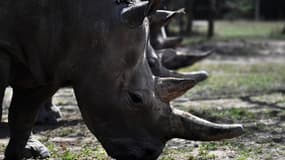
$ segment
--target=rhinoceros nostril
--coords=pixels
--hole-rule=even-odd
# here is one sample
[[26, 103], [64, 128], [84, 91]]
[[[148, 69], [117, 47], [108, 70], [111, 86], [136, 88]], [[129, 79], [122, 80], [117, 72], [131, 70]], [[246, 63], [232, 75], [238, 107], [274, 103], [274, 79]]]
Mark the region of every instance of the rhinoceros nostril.
[[130, 98], [133, 103], [138, 104], [142, 104], [143, 103], [143, 99], [141, 95], [137, 93], [131, 92], [128, 93]]

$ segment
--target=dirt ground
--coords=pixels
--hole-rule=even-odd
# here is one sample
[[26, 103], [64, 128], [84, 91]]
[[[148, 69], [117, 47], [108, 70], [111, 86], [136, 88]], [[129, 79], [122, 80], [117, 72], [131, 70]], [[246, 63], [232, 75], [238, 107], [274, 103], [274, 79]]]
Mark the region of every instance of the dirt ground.
[[[243, 136], [230, 140], [218, 142], [195, 142], [178, 139], [174, 139], [168, 142], [166, 147], [159, 160], [203, 160], [214, 159], [245, 160], [250, 159], [265, 160], [285, 160], [285, 90], [281, 90], [270, 93], [259, 93], [254, 96], [220, 98], [216, 99], [208, 99], [190, 100], [189, 97], [183, 97], [178, 99], [173, 102], [173, 106], [190, 112], [213, 121], [223, 123], [240, 123], [244, 124], [246, 132]], [[72, 89], [64, 88], [57, 92], [53, 100], [56, 105], [60, 107], [63, 114], [63, 116], [58, 125], [38, 126], [35, 127], [35, 133], [41, 140], [52, 152], [52, 159], [110, 159], [106, 154], [97, 140], [88, 130], [85, 126], [76, 103]], [[212, 56], [203, 63], [219, 63], [226, 60], [230, 63], [244, 63], [243, 59], [250, 58], [254, 60], [269, 61], [280, 63], [285, 62], [285, 42], [281, 41], [230, 41], [215, 43], [210, 43], [202, 47], [215, 47], [219, 54]], [[0, 125], [0, 159], [3, 158], [4, 149], [8, 141], [7, 110], [9, 103], [9, 98], [11, 95], [11, 89], [7, 89], [4, 105], [4, 123]], [[240, 53], [236, 53], [237, 48], [243, 48], [243, 52], [254, 51], [259, 56], [245, 57], [239, 57]], [[231, 53], [236, 56], [227, 56], [226, 53]]]

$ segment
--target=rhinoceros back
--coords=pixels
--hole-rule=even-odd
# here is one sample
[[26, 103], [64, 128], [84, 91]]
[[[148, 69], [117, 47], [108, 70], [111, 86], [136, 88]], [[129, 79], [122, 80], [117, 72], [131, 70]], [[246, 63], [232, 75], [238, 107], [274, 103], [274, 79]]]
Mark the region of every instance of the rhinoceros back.
[[46, 19], [43, 15], [43, 11], [39, 12], [42, 9], [40, 5], [35, 3], [36, 2], [32, 0], [26, 1], [12, 0], [0, 1], [0, 49], [4, 51], [13, 57], [13, 68], [15, 69], [15, 73], [20, 73], [17, 71], [17, 67], [23, 71], [24, 69], [27, 74], [16, 77], [18, 78], [31, 79], [35, 82], [39, 84], [45, 83], [45, 78], [43, 68], [43, 56], [48, 50], [48, 27]]
[[[0, 2], [0, 47], [5, 48], [10, 51], [9, 53], [25, 66], [39, 84], [46, 83], [47, 79], [51, 79], [53, 73], [62, 67], [63, 61], [70, 57], [70, 54], [88, 52], [88, 48], [96, 47], [100, 46], [102, 48], [104, 43], [102, 41], [106, 40], [105, 30], [108, 23], [112, 18], [112, 14], [115, 2], [110, 0], [103, 1], [89, 0], [19, 0], [6, 0]], [[105, 24], [103, 28], [101, 24]]]

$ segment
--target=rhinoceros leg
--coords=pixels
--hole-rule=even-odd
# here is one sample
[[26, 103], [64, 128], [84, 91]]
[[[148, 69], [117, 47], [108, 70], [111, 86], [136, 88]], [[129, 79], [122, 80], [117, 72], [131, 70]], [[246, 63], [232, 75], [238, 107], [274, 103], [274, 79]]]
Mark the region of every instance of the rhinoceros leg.
[[32, 135], [31, 134], [28, 140], [24, 150], [23, 157], [28, 158], [46, 158], [50, 157], [50, 154], [47, 148]]
[[60, 110], [57, 106], [52, 103], [52, 98], [50, 97], [42, 106], [39, 113], [37, 118], [36, 123], [43, 124], [55, 124], [57, 123], [59, 118], [62, 116]]
[[0, 50], [0, 123], [2, 119], [2, 106], [3, 108], [2, 104], [4, 96], [5, 89], [8, 84], [10, 73], [10, 58], [7, 53]]
[[0, 122], [1, 124], [2, 116], [2, 108], [3, 106], [2, 107], [4, 95], [5, 88], [3, 87], [4, 88], [0, 87]]
[[[26, 153], [25, 146], [30, 136], [32, 128], [36, 119], [36, 117], [43, 102], [54, 93], [55, 90], [51, 89], [48, 87], [38, 87], [40, 88], [29, 89], [25, 89], [13, 88], [13, 96], [11, 105], [9, 109], [9, 115], [8, 120], [10, 132], [10, 140], [6, 150], [5, 155], [6, 159], [11, 160], [18, 160], [23, 158], [25, 151]], [[33, 154], [39, 157], [44, 159], [44, 156], [49, 156], [49, 154], [45, 152], [40, 149], [36, 151], [39, 153]], [[32, 141], [30, 144], [34, 145], [34, 149], [39, 146], [38, 142]], [[42, 152], [46, 154], [37, 155]], [[44, 149], [46, 148], [41, 148]]]

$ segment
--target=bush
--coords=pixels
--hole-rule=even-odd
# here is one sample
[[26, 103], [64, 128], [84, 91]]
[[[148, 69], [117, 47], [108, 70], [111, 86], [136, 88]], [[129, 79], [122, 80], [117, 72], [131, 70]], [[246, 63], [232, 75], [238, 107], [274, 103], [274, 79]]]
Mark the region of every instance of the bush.
[[228, 1], [224, 1], [222, 8], [224, 9], [223, 18], [229, 19], [246, 18], [252, 18], [254, 14], [254, 5], [253, 1], [249, 0], [232, 0]]

